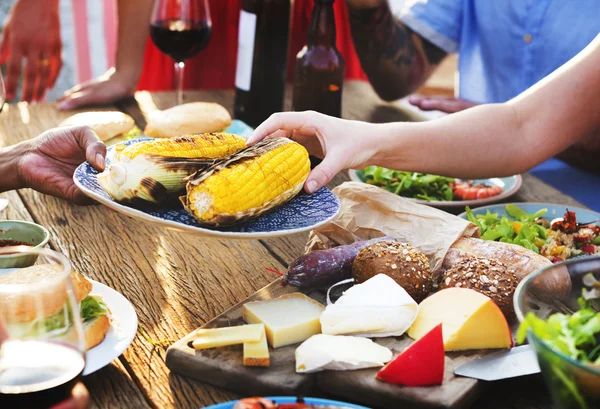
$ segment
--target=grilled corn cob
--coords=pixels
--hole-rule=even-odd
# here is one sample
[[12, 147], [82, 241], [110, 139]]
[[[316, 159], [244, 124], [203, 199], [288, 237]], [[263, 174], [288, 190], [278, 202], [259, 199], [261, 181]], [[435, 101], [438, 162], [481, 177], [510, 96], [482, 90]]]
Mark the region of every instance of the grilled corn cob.
[[187, 196], [181, 198], [184, 207], [202, 223], [212, 225], [232, 224], [258, 215], [291, 199], [300, 191], [310, 171], [310, 163], [308, 153], [304, 147], [286, 138], [277, 138], [264, 140], [214, 164], [210, 167], [199, 171], [187, 179]]
[[160, 139], [132, 144], [128, 146], [118, 143], [108, 157], [110, 162], [105, 171], [98, 175], [98, 182], [107, 193], [116, 201], [135, 204], [141, 200], [156, 203], [163, 203], [175, 198], [185, 191], [185, 178], [202, 168], [213, 164], [215, 160], [229, 156], [245, 147], [245, 140], [237, 135], [211, 133], [164, 139]]

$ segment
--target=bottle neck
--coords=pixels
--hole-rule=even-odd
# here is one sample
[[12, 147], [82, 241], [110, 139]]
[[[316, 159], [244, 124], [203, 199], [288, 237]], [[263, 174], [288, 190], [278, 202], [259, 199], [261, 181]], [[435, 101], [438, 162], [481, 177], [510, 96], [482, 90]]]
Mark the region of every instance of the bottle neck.
[[315, 0], [315, 4], [313, 10], [308, 33], [307, 45], [310, 47], [313, 46], [324, 46], [335, 47], [336, 41], [336, 30], [333, 5], [334, 1], [330, 0]]

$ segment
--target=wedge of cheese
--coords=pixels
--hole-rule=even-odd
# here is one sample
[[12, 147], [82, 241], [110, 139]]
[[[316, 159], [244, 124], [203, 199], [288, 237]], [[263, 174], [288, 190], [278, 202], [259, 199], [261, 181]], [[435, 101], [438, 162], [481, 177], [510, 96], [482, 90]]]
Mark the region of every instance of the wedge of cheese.
[[263, 329], [259, 342], [244, 342], [243, 347], [243, 364], [246, 366], [261, 366], [268, 367], [270, 364], [270, 357], [269, 350], [266, 339], [266, 333]]
[[250, 302], [243, 305], [243, 320], [250, 324], [264, 323], [268, 343], [275, 348], [302, 342], [312, 336], [321, 332], [321, 327], [319, 319], [324, 310], [324, 306], [301, 293], [291, 293], [278, 298], [264, 301]]
[[253, 325], [243, 325], [239, 326], [205, 329], [200, 329], [196, 332], [194, 340], [192, 344], [195, 350], [199, 350], [225, 346], [241, 344], [248, 342], [259, 342], [265, 331], [264, 325], [260, 324], [255, 324]]
[[313, 336], [300, 345], [296, 350], [296, 371], [299, 373], [307, 373], [325, 370], [352, 370], [373, 367], [379, 367], [390, 361], [393, 355], [389, 349], [374, 342], [367, 338], [347, 336], [336, 336], [321, 334]]
[[356, 285], [347, 290], [335, 303], [327, 306], [320, 320], [323, 334], [336, 335], [356, 335], [370, 337], [400, 336], [410, 327], [417, 315], [418, 305], [403, 288], [387, 275], [378, 274], [361, 284]]
[[445, 351], [503, 348], [510, 348], [513, 344], [510, 328], [503, 314], [497, 305], [488, 297], [474, 290], [462, 288], [449, 288], [440, 291], [425, 299], [419, 306], [419, 313], [414, 323], [408, 331], [408, 335], [413, 339], [418, 340], [438, 325], [442, 323], [444, 346]]

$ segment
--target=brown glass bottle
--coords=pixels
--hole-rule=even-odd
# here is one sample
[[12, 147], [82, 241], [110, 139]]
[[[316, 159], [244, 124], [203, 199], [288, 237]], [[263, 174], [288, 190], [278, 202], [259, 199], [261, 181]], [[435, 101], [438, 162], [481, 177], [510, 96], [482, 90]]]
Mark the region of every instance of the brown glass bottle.
[[298, 111], [313, 110], [336, 117], [341, 117], [341, 106], [344, 69], [344, 59], [336, 47], [336, 30], [333, 5], [334, 0], [316, 0], [312, 15], [308, 33], [307, 43], [297, 55], [296, 59], [293, 95], [293, 110]]
[[291, 0], [243, 0], [240, 15], [240, 21], [238, 41], [238, 51], [235, 83], [236, 87], [234, 113], [235, 117], [254, 127], [258, 125], [272, 114], [283, 110], [283, 104], [290, 21]]

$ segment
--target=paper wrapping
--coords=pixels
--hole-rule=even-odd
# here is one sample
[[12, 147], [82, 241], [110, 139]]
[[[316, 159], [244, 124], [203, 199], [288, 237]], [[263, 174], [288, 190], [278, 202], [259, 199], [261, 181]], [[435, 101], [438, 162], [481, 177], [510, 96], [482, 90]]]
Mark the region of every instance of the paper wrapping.
[[332, 190], [341, 201], [341, 210], [333, 220], [311, 232], [306, 247], [306, 252], [325, 249], [383, 236], [390, 236], [407, 243], [422, 251], [429, 260], [432, 272], [439, 272], [446, 254], [453, 243], [462, 236], [479, 237], [479, 230], [472, 222], [431, 207], [418, 204], [375, 186], [357, 182], [346, 182]]

